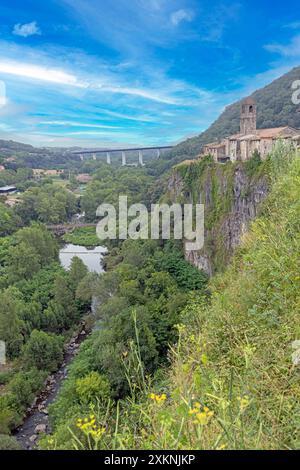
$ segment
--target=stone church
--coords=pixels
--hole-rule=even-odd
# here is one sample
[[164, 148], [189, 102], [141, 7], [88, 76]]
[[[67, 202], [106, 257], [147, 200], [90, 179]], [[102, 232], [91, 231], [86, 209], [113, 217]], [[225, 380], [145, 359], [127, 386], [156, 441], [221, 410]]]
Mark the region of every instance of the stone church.
[[257, 129], [257, 104], [252, 98], [248, 98], [241, 102], [240, 127], [240, 133], [225, 138], [220, 142], [211, 143], [204, 146], [200, 157], [206, 155], [212, 155], [216, 162], [226, 162], [227, 160], [236, 161], [245, 161], [251, 158], [256, 149], [263, 160], [269, 154], [278, 140], [293, 142], [298, 146], [300, 142], [300, 130], [287, 126], [275, 128]]

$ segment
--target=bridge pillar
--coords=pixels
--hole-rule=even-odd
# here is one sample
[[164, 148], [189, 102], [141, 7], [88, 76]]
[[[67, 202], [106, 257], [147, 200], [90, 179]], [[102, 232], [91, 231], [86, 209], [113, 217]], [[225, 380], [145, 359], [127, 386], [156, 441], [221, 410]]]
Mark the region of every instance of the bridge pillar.
[[159, 159], [161, 154], [161, 153], [160, 149], [157, 149], [157, 159]]
[[80, 155], [80, 160], [83, 161], [84, 159], [84, 157], [81, 153]]
[[126, 154], [123, 150], [122, 153], [122, 166], [126, 166]]
[[92, 156], [93, 160], [96, 160], [96, 155], [95, 152]]
[[111, 165], [111, 156], [110, 152], [108, 152], [106, 153], [107, 163], [109, 165]]
[[139, 164], [142, 166], [144, 166], [143, 158], [143, 154], [142, 150], [140, 150], [138, 151], [139, 157]]

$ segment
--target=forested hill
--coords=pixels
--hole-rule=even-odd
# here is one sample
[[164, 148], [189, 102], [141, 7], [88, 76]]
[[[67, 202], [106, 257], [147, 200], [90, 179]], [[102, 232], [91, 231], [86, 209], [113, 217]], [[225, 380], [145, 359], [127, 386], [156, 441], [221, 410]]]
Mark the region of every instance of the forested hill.
[[24, 151], [31, 152], [35, 150], [31, 145], [18, 142], [10, 140], [9, 141], [7, 140], [0, 139], [0, 151], [8, 151], [6, 150], [15, 151]]
[[[300, 66], [293, 69], [289, 72], [265, 87], [256, 91], [251, 96], [257, 101], [258, 120], [257, 124], [259, 128], [277, 127], [285, 125], [289, 125], [296, 128], [300, 128], [300, 112], [298, 112], [299, 106], [292, 104], [292, 83], [296, 80], [300, 80]], [[221, 138], [235, 133], [239, 131], [240, 101], [228, 106], [220, 116], [208, 129], [198, 136], [186, 140], [178, 145], [164, 157], [172, 161], [172, 164], [197, 155], [200, 151], [203, 145]]]

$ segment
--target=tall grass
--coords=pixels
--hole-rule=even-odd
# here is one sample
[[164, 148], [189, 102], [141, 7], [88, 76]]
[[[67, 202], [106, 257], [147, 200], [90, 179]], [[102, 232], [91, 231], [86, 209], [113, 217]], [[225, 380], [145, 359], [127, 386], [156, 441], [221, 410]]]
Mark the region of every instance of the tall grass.
[[121, 401], [105, 415], [101, 409], [96, 416], [97, 425], [105, 429], [96, 447], [110, 449], [294, 449], [300, 447], [300, 350], [300, 298], [300, 160], [293, 149], [279, 144], [270, 157], [270, 173], [272, 187], [261, 214], [244, 237], [242, 245], [225, 273], [212, 279], [210, 285], [211, 296], [207, 298], [191, 292], [190, 302], [182, 314], [182, 324], [178, 325], [179, 337], [177, 346], [170, 351], [171, 367], [169, 371], [160, 373], [151, 380], [145, 376], [139, 350], [138, 329], [135, 343], [131, 345], [131, 359], [127, 362], [126, 371], [131, 390], [131, 398]]

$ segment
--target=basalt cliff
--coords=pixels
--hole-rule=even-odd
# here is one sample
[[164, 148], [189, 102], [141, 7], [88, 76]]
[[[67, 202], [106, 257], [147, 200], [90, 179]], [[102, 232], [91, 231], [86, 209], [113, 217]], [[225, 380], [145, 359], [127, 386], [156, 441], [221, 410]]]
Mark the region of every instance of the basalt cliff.
[[199, 251], [185, 251], [185, 256], [191, 263], [211, 276], [215, 273], [222, 271], [227, 265], [235, 249], [240, 245], [242, 238], [250, 223], [258, 214], [262, 203], [268, 192], [268, 176], [265, 170], [266, 164], [254, 158], [248, 162], [242, 162], [222, 164], [215, 164], [209, 156], [201, 160], [184, 162], [174, 167], [168, 183], [168, 189], [165, 199], [170, 203], [178, 202], [183, 203], [204, 204], [205, 210], [205, 240], [203, 249]]

